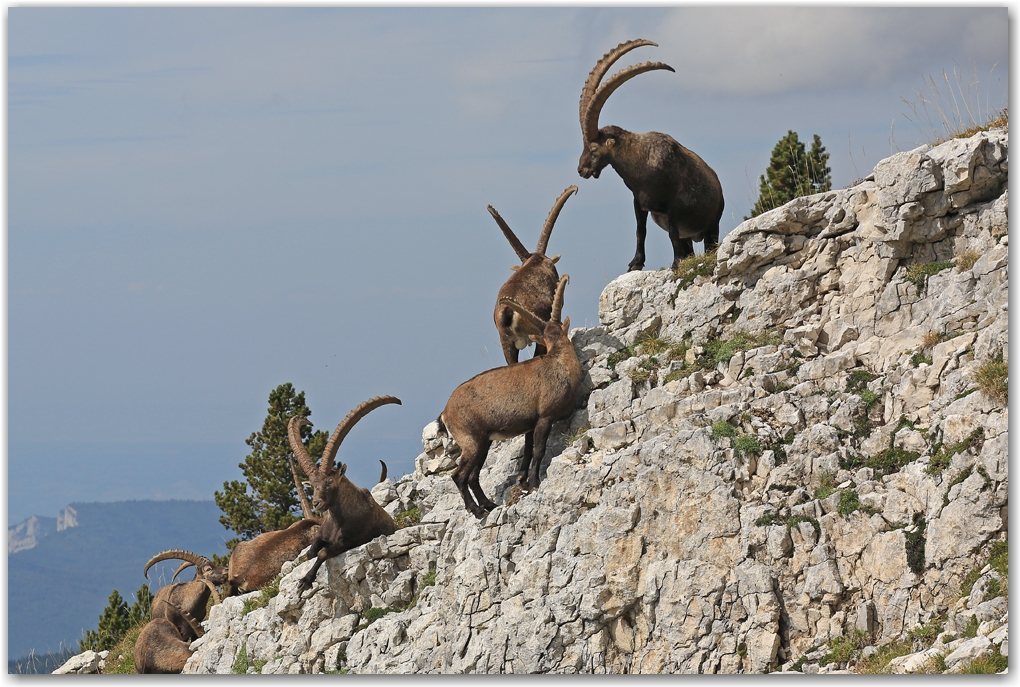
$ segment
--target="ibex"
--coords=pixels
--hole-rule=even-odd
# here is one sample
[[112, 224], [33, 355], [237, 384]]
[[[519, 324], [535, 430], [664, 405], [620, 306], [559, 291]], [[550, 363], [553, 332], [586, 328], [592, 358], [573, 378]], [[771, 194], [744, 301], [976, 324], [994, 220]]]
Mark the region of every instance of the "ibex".
[[705, 252], [716, 250], [719, 234], [719, 223], [724, 207], [722, 189], [716, 173], [696, 154], [682, 146], [670, 136], [657, 132], [633, 133], [615, 126], [598, 127], [599, 115], [609, 96], [626, 81], [644, 72], [661, 69], [676, 71], [662, 62], [647, 62], [622, 69], [600, 86], [601, 79], [613, 64], [628, 51], [641, 46], [657, 46], [654, 42], [642, 39], [624, 42], [604, 55], [590, 72], [580, 97], [580, 123], [584, 145], [577, 171], [582, 178], [598, 177], [605, 165], [611, 165], [633, 194], [637, 226], [637, 246], [635, 255], [628, 267], [630, 271], [643, 269], [645, 262], [644, 246], [648, 213], [652, 215], [654, 222], [667, 231], [673, 247], [673, 268], [683, 259], [693, 254], [693, 241], [704, 241]]
[[201, 620], [205, 617], [206, 607], [211, 593], [215, 604], [222, 600], [215, 586], [227, 583], [228, 576], [226, 567], [216, 566], [208, 559], [188, 551], [180, 550], [169, 550], [160, 553], [149, 560], [142, 573], [147, 578], [148, 570], [157, 562], [176, 559], [183, 560], [196, 567], [195, 578], [188, 582], [171, 583], [159, 589], [153, 597], [150, 613], [152, 618], [165, 618], [176, 627], [182, 639], [189, 642], [202, 636]]
[[549, 319], [543, 322], [516, 302], [506, 299], [500, 300], [543, 333], [532, 338], [543, 343], [547, 350], [545, 355], [510, 366], [495, 368], [479, 374], [456, 388], [438, 419], [440, 430], [452, 436], [463, 451], [453, 478], [469, 511], [480, 519], [496, 506], [484, 493], [479, 483], [479, 475], [492, 442], [525, 434], [524, 452], [519, 463], [518, 481], [532, 491], [540, 485], [539, 469], [544, 456], [548, 435], [553, 422], [571, 417], [582, 378], [582, 371], [573, 344], [568, 338], [569, 318], [560, 324], [564, 290], [569, 277], [565, 274], [558, 282]]
[[183, 640], [176, 626], [164, 618], [154, 618], [143, 627], [136, 640], [133, 651], [135, 669], [138, 674], [169, 673], [181, 673], [186, 662], [194, 652], [190, 647], [189, 643]]
[[[381, 396], [364, 401], [349, 413], [338, 425], [328, 441], [318, 467], [309, 455], [300, 437], [300, 426], [312, 423], [305, 417], [292, 417], [288, 425], [288, 436], [293, 453], [313, 486], [313, 507], [323, 514], [321, 526], [308, 555], [316, 558], [312, 567], [299, 583], [302, 591], [312, 585], [319, 569], [325, 560], [362, 545], [378, 536], [391, 534], [397, 530], [393, 519], [376, 501], [368, 489], [356, 487], [345, 475], [347, 464], [336, 466], [334, 460], [342, 441], [358, 421], [374, 409], [386, 404], [401, 404], [400, 400], [392, 396]], [[383, 464], [383, 479], [385, 475], [385, 464]]]
[[[497, 211], [490, 205], [488, 209], [521, 260], [523, 264], [510, 267], [515, 272], [498, 292], [494, 318], [507, 365], [517, 364], [520, 351], [530, 345], [532, 335], [541, 335], [541, 329], [536, 329], [510, 307], [499, 302], [503, 299], [513, 300], [543, 321], [549, 319], [553, 297], [559, 278], [555, 265], [561, 256], [546, 257], [545, 253], [553, 226], [567, 198], [578, 190], [576, 186], [571, 186], [564, 190], [554, 204], [547, 217], [534, 252], [529, 253]], [[545, 346], [537, 341], [534, 356], [546, 354]]]
[[[292, 467], [304, 518], [281, 530], [266, 532], [248, 541], [239, 542], [234, 548], [230, 557], [225, 597], [256, 591], [271, 583], [279, 573], [284, 563], [295, 560], [303, 550], [312, 544], [318, 536], [322, 520], [314, 515], [292, 461]], [[382, 470], [379, 482], [385, 480], [387, 471], [386, 464], [381, 461]]]

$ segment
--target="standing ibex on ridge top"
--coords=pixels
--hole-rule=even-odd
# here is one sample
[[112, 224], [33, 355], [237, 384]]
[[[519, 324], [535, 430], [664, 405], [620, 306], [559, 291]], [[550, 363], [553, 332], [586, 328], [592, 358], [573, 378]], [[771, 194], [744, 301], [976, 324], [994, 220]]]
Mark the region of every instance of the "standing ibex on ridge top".
[[[541, 335], [541, 330], [530, 325], [528, 320], [520, 315], [512, 308], [500, 302], [503, 298], [513, 300], [544, 322], [549, 319], [553, 297], [559, 278], [555, 265], [561, 256], [557, 254], [550, 258], [545, 255], [552, 229], [567, 198], [578, 190], [576, 186], [570, 186], [562, 192], [554, 204], [547, 217], [534, 252], [529, 253], [497, 211], [489, 204], [488, 209], [521, 260], [523, 264], [510, 267], [515, 272], [498, 292], [494, 318], [507, 365], [517, 364], [520, 351], [530, 345], [532, 335]], [[547, 352], [543, 343], [537, 341], [534, 356], [543, 356]]]
[[580, 124], [585, 145], [577, 167], [581, 178], [598, 177], [605, 165], [611, 165], [633, 194], [637, 226], [637, 246], [635, 255], [628, 267], [630, 271], [642, 269], [645, 263], [644, 246], [648, 214], [668, 233], [674, 251], [673, 268], [685, 257], [693, 255], [693, 241], [704, 241], [705, 252], [713, 251], [718, 243], [719, 223], [724, 207], [722, 189], [716, 173], [696, 154], [682, 146], [670, 136], [657, 132], [633, 133], [615, 126], [598, 127], [598, 119], [603, 106], [612, 93], [626, 81], [644, 72], [661, 69], [676, 71], [662, 62], [647, 62], [622, 69], [600, 86], [601, 79], [613, 64], [628, 51], [641, 46], [657, 46], [653, 41], [640, 39], [622, 43], [601, 58], [589, 74], [580, 96]]
[[188, 582], [171, 583], [159, 589], [154, 596], [150, 608], [151, 618], [164, 618], [175, 625], [182, 639], [189, 642], [202, 636], [201, 620], [205, 617], [207, 603], [210, 595], [214, 597], [214, 603], [218, 603], [222, 600], [215, 586], [227, 583], [227, 569], [222, 566], [215, 566], [209, 559], [185, 550], [168, 550], [160, 553], [149, 560], [142, 573], [147, 579], [147, 571], [157, 562], [178, 559], [196, 567], [195, 578]]
[[[293, 453], [311, 482], [313, 489], [313, 507], [324, 514], [318, 534], [308, 555], [316, 557], [315, 563], [300, 582], [301, 589], [310, 588], [323, 561], [363, 544], [378, 536], [391, 534], [396, 531], [396, 526], [391, 516], [377, 503], [369, 490], [357, 487], [345, 475], [347, 464], [335, 465], [334, 460], [341, 443], [352, 428], [360, 419], [376, 408], [386, 404], [401, 404], [400, 400], [392, 396], [380, 396], [365, 401], [354, 409], [340, 422], [327, 443], [318, 467], [314, 463], [301, 440], [300, 431], [301, 424], [311, 424], [307, 418], [293, 416], [288, 425], [288, 436]], [[385, 464], [383, 464], [383, 479], [385, 475]]]
[[548, 321], [543, 322], [514, 301], [501, 298], [500, 303], [512, 308], [542, 332], [541, 336], [533, 335], [532, 339], [543, 342], [547, 350], [545, 355], [510, 366], [495, 368], [477, 375], [456, 388], [438, 419], [440, 430], [452, 436], [463, 451], [453, 477], [468, 510], [479, 519], [497, 506], [484, 494], [479, 482], [479, 474], [493, 440], [502, 440], [525, 434], [525, 447], [519, 466], [518, 481], [530, 490], [537, 489], [540, 481], [539, 468], [544, 457], [547, 439], [553, 422], [570, 417], [574, 413], [576, 399], [583, 375], [573, 344], [568, 337], [569, 318], [560, 324], [564, 290], [569, 277], [565, 275], [559, 280]]

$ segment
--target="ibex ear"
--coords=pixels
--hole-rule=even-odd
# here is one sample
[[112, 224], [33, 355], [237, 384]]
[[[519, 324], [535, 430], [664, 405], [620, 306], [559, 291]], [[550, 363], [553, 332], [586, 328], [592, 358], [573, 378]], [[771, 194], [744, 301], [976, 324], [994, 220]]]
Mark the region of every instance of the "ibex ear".
[[512, 271], [516, 271], [522, 266], [520, 265], [513, 265], [509, 267]]
[[605, 145], [608, 147], [613, 147], [615, 144], [615, 139], [613, 138], [607, 138]]
[[544, 343], [544, 337], [539, 335], [534, 334], [530, 334], [529, 337], [533, 342], [538, 343]]
[[548, 259], [554, 264], [561, 258], [561, 254], [557, 254], [550, 258]]
[[568, 316], [564, 321], [562, 327], [562, 331], [564, 335], [567, 335], [569, 331], [570, 319]]
[[338, 470], [338, 476], [344, 476], [347, 468], [347, 464], [343, 463], [341, 463]]

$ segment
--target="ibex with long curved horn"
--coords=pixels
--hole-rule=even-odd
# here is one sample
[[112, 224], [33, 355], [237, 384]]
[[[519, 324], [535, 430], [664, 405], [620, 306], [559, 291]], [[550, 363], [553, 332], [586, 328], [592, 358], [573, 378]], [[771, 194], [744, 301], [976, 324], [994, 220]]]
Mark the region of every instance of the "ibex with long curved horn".
[[510, 366], [495, 368], [479, 374], [456, 388], [438, 419], [440, 429], [453, 437], [463, 451], [453, 477], [468, 510], [480, 519], [496, 506], [484, 493], [479, 483], [479, 475], [492, 442], [525, 434], [524, 450], [519, 466], [518, 481], [529, 490], [537, 489], [540, 481], [539, 470], [552, 424], [573, 414], [583, 375], [574, 346], [568, 337], [569, 318], [560, 323], [564, 290], [569, 277], [565, 274], [558, 282], [549, 319], [543, 322], [513, 300], [501, 299], [500, 303], [512, 308], [532, 326], [541, 330], [541, 335], [532, 335], [533, 339], [542, 341], [548, 351], [545, 355]]
[[[559, 278], [555, 265], [561, 255], [549, 257], [545, 254], [552, 229], [566, 200], [579, 189], [575, 186], [570, 186], [562, 192], [554, 204], [547, 217], [534, 252], [529, 253], [497, 211], [490, 205], [488, 209], [523, 263], [510, 268], [515, 272], [499, 290], [494, 313], [494, 319], [507, 365], [517, 364], [519, 357], [519, 352], [532, 343], [531, 335], [541, 335], [541, 328], [537, 329], [512, 308], [499, 302], [504, 299], [513, 300], [544, 322], [549, 319], [554, 295]], [[537, 341], [534, 356], [543, 355], [547, 352], [543, 343]]]
[[188, 582], [174, 582], [159, 589], [154, 596], [150, 608], [151, 618], [164, 618], [174, 624], [184, 641], [191, 641], [202, 636], [201, 620], [205, 617], [207, 603], [211, 594], [215, 603], [220, 603], [221, 597], [215, 586], [227, 583], [228, 576], [226, 567], [213, 565], [209, 559], [186, 550], [168, 550], [160, 553], [149, 560], [142, 573], [147, 578], [148, 571], [154, 564], [166, 560], [182, 560], [187, 563], [179, 568], [174, 577], [186, 567], [194, 565], [196, 569], [195, 578]]
[[334, 460], [341, 443], [356, 423], [374, 409], [386, 404], [401, 404], [400, 400], [392, 396], [381, 396], [366, 400], [354, 409], [340, 422], [328, 441], [317, 467], [301, 441], [300, 429], [303, 424], [311, 424], [307, 418], [292, 417], [288, 425], [288, 437], [294, 455], [311, 482], [313, 489], [313, 507], [324, 515], [318, 534], [308, 555], [317, 558], [312, 567], [299, 583], [304, 590], [310, 587], [324, 561], [343, 552], [364, 544], [378, 536], [391, 534], [396, 531], [396, 526], [391, 516], [377, 503], [369, 490], [357, 487], [345, 475], [347, 464], [336, 466]]
[[616, 126], [599, 127], [598, 120], [603, 106], [612, 93], [628, 80], [642, 73], [654, 70], [676, 71], [662, 62], [646, 62], [623, 69], [600, 85], [603, 76], [622, 55], [639, 46], [657, 46], [653, 41], [640, 39], [622, 43], [602, 57], [591, 71], [582, 90], [580, 101], [580, 123], [584, 144], [577, 171], [582, 178], [598, 177], [603, 168], [610, 164], [633, 194], [637, 226], [637, 246], [635, 255], [628, 267], [630, 271], [642, 269], [645, 263], [644, 246], [648, 215], [668, 233], [674, 251], [673, 268], [685, 257], [693, 255], [693, 241], [703, 241], [706, 253], [716, 249], [719, 235], [719, 223], [724, 207], [721, 185], [716, 174], [698, 155], [682, 146], [670, 136], [657, 132], [633, 133]]

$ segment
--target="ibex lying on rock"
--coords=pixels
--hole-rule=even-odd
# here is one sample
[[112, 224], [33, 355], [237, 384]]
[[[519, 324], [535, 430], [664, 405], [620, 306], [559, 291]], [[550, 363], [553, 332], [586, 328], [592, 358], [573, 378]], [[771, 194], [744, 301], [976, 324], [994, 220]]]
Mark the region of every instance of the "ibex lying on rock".
[[[555, 265], [561, 256], [546, 257], [545, 253], [553, 226], [567, 198], [578, 190], [576, 186], [570, 186], [561, 193], [548, 215], [534, 252], [529, 253], [497, 211], [490, 205], [488, 209], [521, 260], [522, 265], [510, 267], [515, 272], [498, 292], [494, 317], [507, 365], [517, 364], [520, 351], [530, 345], [532, 335], [541, 335], [541, 329], [536, 329], [510, 307], [501, 303], [503, 299], [513, 300], [544, 322], [549, 319], [553, 297], [559, 278]], [[536, 342], [535, 356], [544, 355], [547, 351], [541, 342]]]
[[164, 618], [154, 618], [143, 627], [136, 640], [133, 651], [135, 669], [138, 674], [167, 673], [181, 673], [186, 662], [194, 652], [190, 647], [189, 643], [183, 640], [176, 626]]
[[393, 519], [376, 501], [368, 489], [356, 487], [345, 475], [347, 464], [335, 465], [334, 460], [341, 443], [352, 428], [360, 419], [376, 408], [386, 404], [401, 404], [400, 400], [392, 396], [381, 396], [365, 401], [352, 410], [339, 424], [328, 441], [318, 467], [309, 455], [300, 437], [300, 426], [311, 422], [305, 417], [293, 417], [288, 424], [288, 436], [293, 453], [311, 482], [313, 489], [313, 505], [317, 511], [324, 513], [321, 526], [308, 555], [316, 557], [315, 563], [299, 584], [302, 589], [310, 588], [323, 561], [366, 543], [378, 536], [392, 534], [396, 529]]
[[637, 226], [637, 249], [629, 267], [630, 271], [642, 269], [645, 263], [644, 242], [649, 211], [655, 223], [668, 232], [674, 251], [673, 268], [685, 257], [693, 255], [693, 241], [704, 241], [705, 252], [713, 251], [718, 243], [719, 223], [724, 207], [722, 189], [716, 173], [697, 155], [666, 134], [655, 132], [636, 134], [614, 126], [599, 128], [598, 121], [601, 110], [610, 95], [626, 81], [644, 72], [661, 69], [675, 71], [668, 64], [648, 62], [623, 69], [600, 86], [601, 79], [613, 64], [625, 53], [637, 47], [658, 44], [647, 40], [634, 40], [621, 44], [602, 57], [591, 71], [581, 93], [580, 104], [580, 122], [584, 144], [577, 171], [582, 178], [597, 177], [606, 165], [611, 165], [633, 194]]
[[211, 593], [216, 604], [222, 600], [215, 586], [227, 583], [227, 568], [213, 565], [209, 559], [185, 550], [168, 550], [158, 554], [148, 561], [142, 574], [147, 578], [148, 569], [156, 563], [165, 560], [181, 559], [196, 567], [195, 578], [189, 582], [172, 583], [159, 589], [153, 597], [150, 613], [152, 618], [165, 618], [176, 627], [182, 639], [189, 642], [202, 636], [201, 620], [205, 617], [206, 607]]
[[573, 344], [568, 338], [569, 318], [560, 324], [564, 290], [569, 277], [565, 274], [558, 283], [549, 320], [543, 322], [515, 302], [503, 298], [500, 302], [512, 308], [542, 332], [541, 339], [548, 351], [545, 355], [514, 365], [488, 370], [463, 383], [454, 391], [439, 418], [440, 431], [448, 432], [461, 448], [462, 454], [453, 477], [469, 511], [479, 519], [496, 506], [484, 493], [479, 483], [479, 474], [493, 440], [502, 440], [525, 434], [525, 444], [518, 475], [519, 482], [531, 491], [539, 486], [539, 468], [544, 456], [548, 435], [553, 422], [570, 417], [574, 411], [576, 399], [583, 375]]

